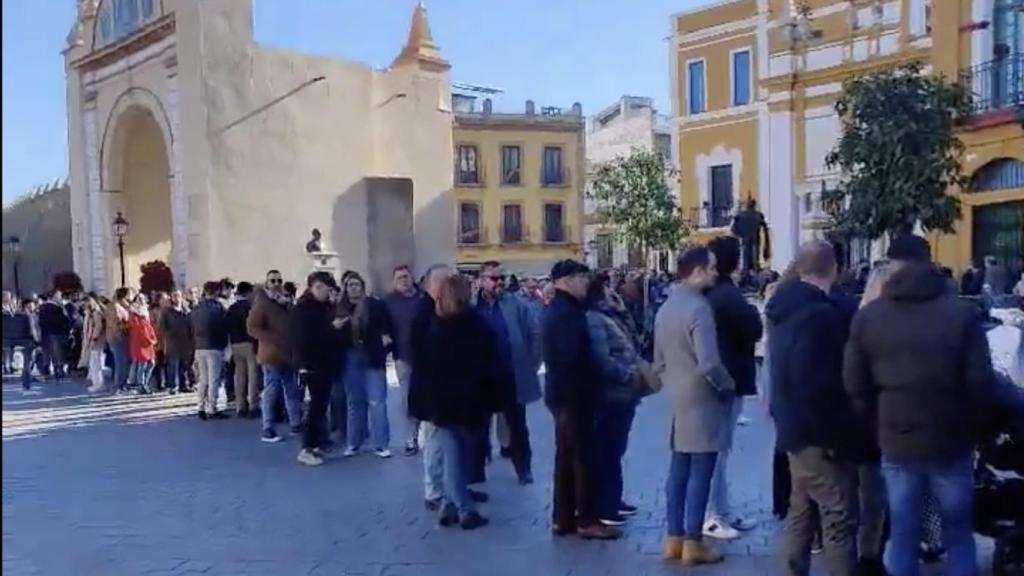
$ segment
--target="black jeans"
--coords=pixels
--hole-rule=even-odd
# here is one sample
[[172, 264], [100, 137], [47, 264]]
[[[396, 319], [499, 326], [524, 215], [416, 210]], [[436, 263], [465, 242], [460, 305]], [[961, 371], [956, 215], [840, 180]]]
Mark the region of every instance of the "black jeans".
[[301, 372], [299, 376], [300, 392], [303, 387], [308, 387], [311, 399], [306, 417], [303, 438], [303, 449], [319, 448], [324, 440], [326, 430], [325, 426], [328, 406], [330, 400], [331, 386], [331, 380], [328, 373], [324, 371]]
[[622, 460], [627, 448], [629, 434], [635, 413], [635, 404], [606, 404], [599, 409], [596, 416], [595, 443], [599, 448], [597, 462], [597, 476], [599, 480], [598, 511], [601, 518], [609, 518], [617, 514], [622, 501], [623, 483]]
[[592, 410], [575, 408], [554, 412], [556, 449], [555, 458], [553, 496], [553, 523], [562, 529], [591, 526], [598, 523], [594, 434], [594, 414]]
[[521, 477], [531, 472], [532, 468], [531, 464], [532, 456], [526, 412], [526, 404], [515, 403], [507, 406], [502, 412], [509, 431], [509, 448], [511, 456], [517, 475]]

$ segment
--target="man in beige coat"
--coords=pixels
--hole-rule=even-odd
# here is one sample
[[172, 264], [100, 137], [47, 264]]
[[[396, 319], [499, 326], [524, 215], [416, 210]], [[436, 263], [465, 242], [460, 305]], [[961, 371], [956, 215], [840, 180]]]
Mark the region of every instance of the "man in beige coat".
[[664, 553], [666, 559], [676, 559], [688, 566], [721, 562], [723, 556], [702, 542], [704, 514], [709, 496], [710, 484], [718, 453], [727, 447], [730, 439], [731, 413], [735, 395], [735, 383], [721, 361], [718, 349], [713, 312], [701, 291], [714, 283], [716, 276], [714, 255], [703, 246], [685, 251], [678, 259], [678, 282], [658, 313], [655, 321], [654, 366], [661, 378], [671, 412], [671, 467], [666, 488], [668, 529]]

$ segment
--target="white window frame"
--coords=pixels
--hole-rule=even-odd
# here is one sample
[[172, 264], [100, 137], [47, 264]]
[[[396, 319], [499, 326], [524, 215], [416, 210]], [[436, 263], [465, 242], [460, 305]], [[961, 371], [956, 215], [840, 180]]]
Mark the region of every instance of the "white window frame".
[[[729, 87], [729, 97], [730, 107], [746, 106], [754, 102], [753, 59], [753, 51], [751, 46], [747, 46], [729, 51], [729, 76], [730, 80]], [[735, 72], [735, 55], [744, 52], [748, 54], [748, 101], [743, 103], [736, 103], [735, 98], [736, 79]]]
[[[703, 57], [699, 58], [685, 60], [685, 115], [690, 116], [701, 114], [707, 112], [709, 107], [708, 98], [708, 72], [706, 59]], [[693, 112], [690, 97], [691, 76], [690, 67], [692, 63], [701, 63], [702, 67], [703, 83], [703, 109], [698, 112]]]

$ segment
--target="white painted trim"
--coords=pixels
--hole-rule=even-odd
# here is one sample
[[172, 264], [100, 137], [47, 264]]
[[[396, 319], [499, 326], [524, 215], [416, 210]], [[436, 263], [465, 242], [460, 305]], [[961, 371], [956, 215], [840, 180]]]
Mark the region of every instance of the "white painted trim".
[[728, 119], [757, 111], [761, 105], [755, 102], [747, 105], [726, 108], [677, 118], [678, 124], [687, 125], [718, 120]]
[[926, 0], [907, 0], [908, 4], [907, 8], [908, 16], [907, 20], [908, 24], [907, 28], [909, 36], [917, 38], [926, 34], [927, 27], [926, 16], [927, 12], [926, 7]]
[[[705, 113], [708, 107], [708, 74], [706, 58], [703, 57], [699, 58], [685, 60], [685, 91], [686, 89], [685, 107], [683, 116], [694, 116]], [[692, 112], [692, 105], [690, 101], [690, 96], [691, 92], [690, 87], [691, 80], [690, 65], [697, 62], [701, 63], [702, 78], [703, 84], [703, 96], [702, 100], [703, 108], [700, 112]]]
[[805, 118], [810, 119], [832, 116], [836, 114], [834, 106], [829, 105], [827, 106], [822, 106], [806, 109], [804, 113]]
[[735, 41], [744, 38], [754, 36], [756, 33], [755, 29], [750, 31], [728, 36], [724, 36], [698, 44], [677, 44], [677, 48], [683, 52], [692, 52], [715, 45], [722, 43]]
[[820, 85], [807, 86], [805, 90], [805, 97], [815, 97], [838, 93], [842, 92], [842, 84], [837, 82], [836, 83], [832, 83]]
[[844, 63], [844, 51], [845, 41], [843, 42], [837, 42], [818, 46], [805, 52], [805, 66], [806, 70], [811, 71], [822, 70], [840, 66]]
[[682, 133], [697, 132], [712, 128], [718, 128], [754, 121], [755, 121], [759, 118], [755, 115], [751, 115], [751, 116], [730, 121], [714, 124], [707, 124], [696, 126], [688, 126], [680, 127], [679, 132]]
[[769, 95], [767, 99], [768, 103], [778, 103], [788, 101], [792, 98], [793, 95], [791, 91], [785, 91], [781, 92], [774, 92]]
[[89, 253], [91, 257], [90, 276], [92, 289], [100, 293], [108, 293], [108, 279], [106, 245], [107, 220], [105, 199], [101, 197], [100, 180], [99, 138], [96, 107], [84, 109], [83, 116], [86, 177], [89, 217]]
[[[729, 103], [730, 107], [746, 106], [755, 101], [754, 86], [754, 67], [752, 46], [747, 46], [731, 50], [729, 51], [729, 86], [730, 90], [729, 99]], [[736, 78], [735, 77], [735, 56], [742, 53], [747, 53], [748, 59], [748, 99], [746, 103], [738, 104], [735, 101]]]
[[[849, 10], [851, 3], [849, 0], [821, 7], [810, 11], [809, 15], [809, 19], [815, 19], [827, 16]], [[767, 26], [769, 29], [784, 26], [789, 24], [791, 20], [791, 16], [770, 21]]]
[[785, 52], [770, 55], [768, 78], [792, 74], [796, 69], [796, 58], [794, 54], [790, 52]]
[[[682, 95], [678, 92], [680, 91], [679, 76], [679, 62], [680, 52], [676, 43], [668, 43], [670, 68], [669, 75], [671, 82], [670, 94], [673, 96], [671, 100], [671, 113], [673, 118], [677, 118], [682, 115], [682, 111], [680, 107], [682, 100]], [[675, 31], [675, 18], [670, 19], [670, 31]]]
[[741, 2], [743, 0], [717, 0], [705, 4], [686, 9], [673, 13], [671, 17], [673, 21], [681, 17], [687, 16], [699, 13], [723, 6]]
[[[758, 0], [758, 18], [756, 34], [757, 74], [758, 81], [755, 86], [760, 85], [760, 80], [768, 77], [769, 71], [769, 53], [768, 42], [767, 21], [768, 5], [767, 0]], [[763, 99], [767, 92], [758, 88], [757, 99]]]
[[104, 67], [83, 74], [83, 84], [87, 87], [105, 80], [128, 69], [134, 68], [152, 59], [162, 56], [164, 52], [175, 47], [176, 43], [176, 34], [173, 34], [147, 47]]
[[743, 169], [743, 158], [742, 151], [738, 148], [727, 148], [719, 144], [706, 154], [697, 154], [694, 160], [694, 171], [697, 180], [699, 195], [699, 202], [698, 207], [702, 207], [704, 202], [711, 202], [711, 169], [714, 167], [727, 165], [731, 166], [732, 191], [733, 207], [737, 204], [739, 196], [738, 190]]
[[897, 1], [889, 2], [883, 5], [882, 24], [885, 25], [898, 25], [901, 21], [901, 2]]
[[884, 56], [894, 54], [899, 51], [900, 45], [900, 31], [886, 33], [881, 35], [878, 40], [879, 44], [879, 54]]
[[927, 49], [933, 47], [933, 39], [929, 36], [924, 37], [913, 40], [910, 44], [912, 48], [923, 49]]
[[[183, 189], [183, 157], [180, 137], [174, 137], [168, 151], [170, 155], [168, 164], [171, 170], [170, 179], [171, 232], [171, 258], [174, 263], [175, 281], [180, 284], [187, 285], [186, 275], [189, 261], [188, 248], [189, 224], [187, 201]], [[167, 71], [165, 100], [170, 126], [171, 134], [180, 136], [180, 102], [177, 71], [176, 67]]]
[[677, 43], [685, 43], [698, 42], [719, 36], [747, 31], [756, 27], [757, 23], [757, 17], [753, 16], [742, 20], [732, 21], [686, 33], [677, 35]]

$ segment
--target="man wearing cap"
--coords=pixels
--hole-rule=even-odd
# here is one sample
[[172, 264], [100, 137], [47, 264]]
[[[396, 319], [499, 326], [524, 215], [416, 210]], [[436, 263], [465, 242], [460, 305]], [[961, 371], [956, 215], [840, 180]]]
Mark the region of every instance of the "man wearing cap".
[[546, 368], [544, 398], [555, 419], [555, 439], [556, 445], [553, 499], [553, 533], [558, 536], [576, 534], [585, 539], [614, 539], [620, 536], [619, 532], [600, 523], [597, 516], [596, 499], [597, 480], [595, 476], [594, 413], [601, 392], [599, 385], [601, 380], [592, 361], [587, 327], [585, 299], [590, 280], [590, 269], [573, 259], [556, 262], [551, 273], [556, 292], [545, 314], [542, 333], [543, 352]]
[[897, 267], [877, 300], [867, 305], [855, 316], [846, 348], [843, 379], [859, 417], [877, 432], [892, 522], [888, 572], [901, 575], [917, 575], [923, 501], [929, 491], [938, 503], [947, 552], [947, 574], [976, 575], [977, 569], [972, 523], [972, 455], [977, 439], [977, 425], [989, 400], [993, 375], [988, 345], [976, 307], [958, 299], [941, 271], [932, 263], [929, 244], [922, 238], [905, 234], [894, 239], [886, 255]]

